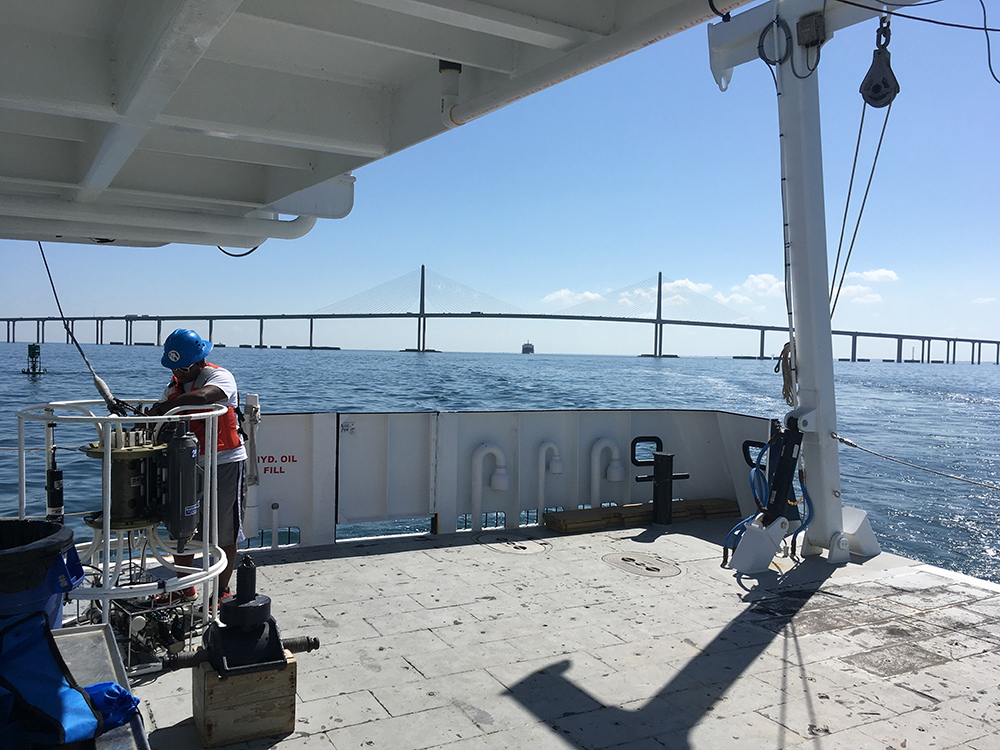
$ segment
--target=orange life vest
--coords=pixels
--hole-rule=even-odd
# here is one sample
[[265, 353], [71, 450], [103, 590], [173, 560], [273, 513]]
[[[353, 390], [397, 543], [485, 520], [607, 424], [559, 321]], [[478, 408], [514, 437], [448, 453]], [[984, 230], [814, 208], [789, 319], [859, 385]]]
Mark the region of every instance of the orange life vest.
[[[217, 451], [233, 450], [241, 446], [241, 441], [234, 409], [230, 405], [225, 413], [218, 417], [218, 432]], [[191, 430], [198, 440], [200, 448], [200, 454], [204, 455], [205, 449], [205, 422], [200, 420], [193, 420], [190, 426]], [[168, 401], [185, 393], [183, 386], [176, 377], [172, 377], [171, 384], [173, 391], [168, 397]], [[205, 368], [216, 368], [220, 366], [205, 362]]]

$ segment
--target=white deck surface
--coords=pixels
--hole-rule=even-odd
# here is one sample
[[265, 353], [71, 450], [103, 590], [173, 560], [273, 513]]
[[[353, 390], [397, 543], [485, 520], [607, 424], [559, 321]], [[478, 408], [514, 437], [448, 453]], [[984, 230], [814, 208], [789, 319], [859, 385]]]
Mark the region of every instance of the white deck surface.
[[[511, 545], [480, 544], [472, 534], [342, 543], [335, 547], [257, 552], [258, 591], [273, 598], [273, 612], [284, 636], [308, 635], [320, 638], [320, 650], [299, 655], [296, 732], [284, 737], [255, 740], [232, 747], [372, 749], [619, 748], [629, 750], [700, 748], [849, 748], [856, 750], [939, 748], [997, 749], [1000, 739], [1000, 587], [886, 554], [865, 563], [835, 567], [817, 559], [748, 580], [720, 567], [720, 543], [731, 522], [691, 522], [665, 527], [558, 536], [530, 527], [519, 534], [543, 542], [532, 555]], [[153, 749], [201, 748], [192, 718], [191, 673], [187, 670], [134, 679], [133, 690], [141, 697]], [[601, 561], [610, 553], [653, 555], [681, 569], [675, 577], [648, 577]]]

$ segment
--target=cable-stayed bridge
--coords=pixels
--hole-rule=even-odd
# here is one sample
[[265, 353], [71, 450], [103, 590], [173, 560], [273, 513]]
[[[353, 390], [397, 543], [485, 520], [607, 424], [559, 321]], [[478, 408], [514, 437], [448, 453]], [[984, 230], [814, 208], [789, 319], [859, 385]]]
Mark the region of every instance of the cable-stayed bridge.
[[[259, 342], [255, 348], [267, 348], [263, 340], [266, 320], [307, 320], [309, 325], [309, 346], [293, 348], [339, 348], [314, 345], [315, 321], [329, 319], [410, 319], [416, 322], [416, 345], [403, 351], [436, 351], [427, 346], [427, 329], [429, 320], [470, 318], [493, 319], [592, 321], [650, 325], [653, 333], [652, 353], [640, 356], [664, 357], [664, 329], [668, 326], [686, 326], [755, 331], [759, 332], [759, 358], [765, 358], [765, 335], [770, 332], [787, 337], [787, 327], [766, 325], [699, 292], [691, 282], [664, 280], [662, 273], [607, 294], [588, 293], [585, 299], [555, 312], [531, 312], [426, 269], [421, 268], [310, 313], [247, 315], [161, 315], [79, 316], [66, 319], [73, 334], [78, 323], [94, 322], [94, 343], [104, 344], [104, 324], [110, 321], [124, 322], [124, 340], [109, 342], [124, 344], [153, 343], [134, 341], [133, 328], [136, 323], [156, 323], [156, 346], [162, 343], [164, 321], [206, 320], [209, 340], [213, 338], [215, 321], [254, 320], [259, 321]], [[896, 358], [886, 361], [956, 362], [959, 343], [970, 344], [970, 362], [981, 363], [983, 343], [996, 349], [995, 364], [1000, 364], [1000, 341], [971, 338], [834, 330], [833, 335], [851, 337], [851, 360], [856, 362], [858, 339], [869, 338], [896, 340]], [[5, 318], [7, 343], [17, 341], [17, 323], [35, 323], [35, 342], [44, 342], [46, 323], [62, 323], [58, 317]], [[931, 359], [931, 347], [934, 342], [945, 343], [944, 359]], [[914, 343], [912, 359], [903, 359], [904, 342]], [[919, 360], [914, 356], [917, 342], [921, 350]]]

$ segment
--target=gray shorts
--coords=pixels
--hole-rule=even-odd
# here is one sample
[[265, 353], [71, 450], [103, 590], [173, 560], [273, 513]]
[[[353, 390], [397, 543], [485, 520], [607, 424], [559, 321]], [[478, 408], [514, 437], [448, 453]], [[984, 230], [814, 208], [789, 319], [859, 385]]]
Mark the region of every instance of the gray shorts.
[[219, 464], [217, 468], [218, 514], [219, 545], [222, 547], [234, 545], [246, 539], [242, 527], [242, 520], [245, 512], [246, 500], [246, 488], [243, 480], [245, 460], [231, 463]]

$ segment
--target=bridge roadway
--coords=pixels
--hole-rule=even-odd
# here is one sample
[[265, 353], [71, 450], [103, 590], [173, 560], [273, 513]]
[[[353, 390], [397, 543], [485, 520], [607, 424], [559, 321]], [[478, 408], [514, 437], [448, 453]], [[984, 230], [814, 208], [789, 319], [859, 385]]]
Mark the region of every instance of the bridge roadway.
[[[787, 328], [747, 323], [727, 323], [651, 318], [596, 316], [564, 314], [497, 313], [473, 311], [466, 313], [435, 313], [429, 312], [248, 315], [171, 315], [77, 316], [66, 319], [75, 337], [77, 323], [94, 322], [94, 344], [105, 344], [105, 323], [110, 321], [123, 323], [123, 341], [108, 342], [125, 345], [152, 344], [134, 341], [133, 329], [136, 323], [156, 323], [156, 346], [162, 345], [164, 321], [204, 320], [208, 322], [208, 339], [212, 340], [215, 321], [259, 320], [259, 342], [255, 348], [268, 348], [264, 343], [265, 320], [307, 320], [309, 324], [309, 346], [300, 348], [334, 348], [314, 345], [315, 321], [333, 319], [408, 319], [417, 321], [417, 347], [412, 351], [426, 351], [426, 328], [428, 319], [456, 319], [465, 318], [488, 319], [549, 320], [636, 323], [654, 326], [654, 354], [644, 356], [663, 357], [663, 329], [667, 326], [690, 326], [755, 331], [759, 331], [759, 353], [756, 358], [765, 359], [765, 336], [769, 331], [787, 335]], [[832, 335], [847, 337], [851, 339], [851, 356], [844, 361], [869, 361], [857, 356], [858, 340], [864, 338], [896, 341], [896, 358], [883, 361], [956, 363], [959, 344], [969, 344], [970, 363], [982, 364], [983, 344], [995, 350], [994, 364], [1000, 365], [1000, 340], [857, 331], [834, 330]], [[16, 324], [35, 324], [35, 342], [44, 343], [46, 323], [63, 323], [59, 317], [19, 317], [6, 319], [6, 343], [16, 343]], [[912, 359], [904, 359], [904, 342], [919, 343], [921, 348], [919, 360], [914, 350]], [[944, 343], [946, 351], [943, 359], [932, 359], [932, 343]], [[71, 342], [68, 330], [65, 335], [66, 343]]]

